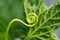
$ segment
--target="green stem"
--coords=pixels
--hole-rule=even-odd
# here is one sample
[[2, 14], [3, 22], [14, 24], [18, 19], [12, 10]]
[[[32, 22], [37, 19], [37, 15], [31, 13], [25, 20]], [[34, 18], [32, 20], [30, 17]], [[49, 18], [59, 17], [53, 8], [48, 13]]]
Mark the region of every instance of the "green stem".
[[28, 0], [25, 0], [24, 3], [25, 14], [26, 14], [27, 16], [28, 12], [27, 8]]
[[30, 28], [27, 36], [25, 39], [26, 40], [30, 40], [32, 35], [31, 36], [32, 30], [32, 28]]
[[35, 23], [31, 25], [27, 24], [21, 20], [19, 19], [13, 19], [9, 24], [6, 31], [6, 40], [8, 40], [8, 33], [11, 26], [15, 21], [17, 21], [25, 25], [26, 26], [31, 27], [37, 24]]

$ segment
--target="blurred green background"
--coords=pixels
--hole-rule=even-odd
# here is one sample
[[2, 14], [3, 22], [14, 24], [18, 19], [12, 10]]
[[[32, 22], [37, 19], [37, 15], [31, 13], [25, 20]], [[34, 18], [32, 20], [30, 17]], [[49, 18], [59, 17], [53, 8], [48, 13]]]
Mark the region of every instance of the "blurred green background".
[[[0, 0], [0, 40], [4, 40], [6, 30], [7, 26], [10, 21], [11, 20], [15, 18], [18, 18], [24, 21], [26, 21], [24, 20], [26, 18], [24, 17], [25, 15], [24, 14], [23, 2], [24, 0]], [[56, 0], [45, 0], [46, 5], [49, 7], [51, 4], [54, 4], [56, 2]], [[55, 33], [59, 39], [60, 38], [60, 28], [59, 28], [55, 31]], [[18, 25], [18, 24], [15, 25], [17, 27], [17, 29], [21, 29], [21, 30], [24, 28], [21, 25]], [[21, 40], [19, 38], [15, 38], [15, 40]], [[15, 29], [16, 29], [16, 28], [13, 27], [14, 29], [11, 29], [16, 31]], [[17, 26], [20, 26], [20, 27], [17, 27]], [[13, 36], [15, 35], [17, 37], [15, 34]], [[21, 28], [22, 28], [22, 29]], [[13, 32], [14, 32], [14, 31]]]

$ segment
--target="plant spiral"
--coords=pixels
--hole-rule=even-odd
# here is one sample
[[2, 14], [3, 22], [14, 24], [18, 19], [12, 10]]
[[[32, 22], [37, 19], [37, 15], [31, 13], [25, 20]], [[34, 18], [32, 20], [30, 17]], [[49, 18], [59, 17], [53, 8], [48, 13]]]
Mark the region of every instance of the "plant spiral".
[[29, 13], [26, 18], [27, 22], [30, 24], [35, 23], [36, 22], [37, 24], [38, 20], [37, 15], [34, 13]]
[[19, 19], [13, 19], [8, 25], [6, 32], [6, 40], [8, 40], [8, 33], [11, 26], [15, 21], [17, 21], [25, 25], [25, 26], [32, 27], [36, 25], [38, 21], [38, 16], [34, 13], [29, 13], [28, 15], [27, 13], [26, 19], [28, 23], [28, 24]]

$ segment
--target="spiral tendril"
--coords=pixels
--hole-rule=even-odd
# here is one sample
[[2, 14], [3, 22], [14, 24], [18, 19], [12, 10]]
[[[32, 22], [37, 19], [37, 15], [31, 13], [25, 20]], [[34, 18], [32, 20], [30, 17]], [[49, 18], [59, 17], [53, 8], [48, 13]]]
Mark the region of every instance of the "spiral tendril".
[[29, 13], [26, 17], [26, 19], [28, 23], [28, 24], [19, 19], [13, 19], [9, 24], [6, 31], [6, 40], [8, 40], [8, 33], [11, 26], [15, 21], [17, 21], [25, 25], [25, 26], [32, 27], [36, 25], [38, 21], [38, 16], [34, 13]]
[[27, 23], [26, 23], [23, 21], [19, 19], [15, 19], [11, 20], [11, 21], [8, 25], [6, 32], [6, 40], [8, 40], [9, 29], [10, 29], [12, 24], [17, 21], [18, 22], [19, 22], [26, 26], [30, 28], [30, 27], [34, 27], [38, 22], [38, 16], [34, 13], [29, 13], [27, 9], [27, 3], [29, 6], [28, 1], [29, 0], [25, 0], [24, 3], [24, 7], [26, 15], [26, 19]]
[[36, 14], [34, 13], [29, 13], [26, 18], [26, 19], [29, 24], [34, 23], [36, 24], [38, 22], [38, 18]]

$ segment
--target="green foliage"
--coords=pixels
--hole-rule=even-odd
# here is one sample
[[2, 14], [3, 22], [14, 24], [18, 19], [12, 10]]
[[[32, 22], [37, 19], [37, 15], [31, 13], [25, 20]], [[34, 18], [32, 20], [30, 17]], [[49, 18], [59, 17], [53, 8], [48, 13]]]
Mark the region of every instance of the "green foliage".
[[60, 4], [60, 0], [57, 0], [57, 3]]
[[44, 1], [34, 0], [35, 1], [29, 0], [0, 0], [0, 40], [13, 40], [18, 37], [22, 39], [23, 40], [56, 40], [56, 37], [54, 33], [53, 32], [56, 28], [57, 30], [58, 25], [60, 25], [60, 4], [58, 2], [54, 4], [49, 7], [46, 6]]

